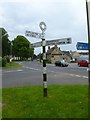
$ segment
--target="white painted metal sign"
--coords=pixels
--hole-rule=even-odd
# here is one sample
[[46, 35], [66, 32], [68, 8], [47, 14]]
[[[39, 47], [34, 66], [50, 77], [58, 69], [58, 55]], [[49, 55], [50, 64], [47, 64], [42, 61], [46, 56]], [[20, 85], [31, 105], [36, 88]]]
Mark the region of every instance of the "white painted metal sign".
[[41, 39], [42, 35], [41, 33], [34, 32], [30, 31], [26, 31], [25, 34], [25, 36], [37, 38]]
[[42, 45], [42, 41], [34, 43], [33, 43], [29, 46], [33, 48], [36, 47], [41, 47]]
[[[62, 38], [64, 39], [59, 39], [46, 41], [46, 46], [55, 45], [60, 45], [58, 44], [62, 45], [67, 44], [71, 44], [72, 40], [71, 42], [71, 38]], [[38, 42], [31, 44], [31, 47], [41, 47], [42, 45], [42, 41], [41, 41], [39, 42]]]
[[64, 39], [59, 39], [48, 41], [46, 41], [46, 44], [47, 46], [52, 45], [57, 45], [62, 44], [60, 45], [67, 44], [71, 44], [71, 38], [62, 38]]

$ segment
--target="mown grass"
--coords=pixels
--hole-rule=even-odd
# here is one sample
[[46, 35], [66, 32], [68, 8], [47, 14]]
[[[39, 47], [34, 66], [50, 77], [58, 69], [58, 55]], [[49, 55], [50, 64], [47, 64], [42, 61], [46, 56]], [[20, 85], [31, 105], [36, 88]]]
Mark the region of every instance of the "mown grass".
[[2, 89], [0, 89], [0, 120], [2, 117]]
[[66, 85], [58, 86], [60, 85], [57, 85], [53, 86], [48, 86], [48, 97], [43, 97], [43, 90], [42, 86], [21, 87], [11, 88], [3, 88], [2, 90], [3, 96], [2, 94], [3, 102], [2, 117], [5, 118], [87, 118], [88, 116], [88, 86], [86, 85]]
[[13, 67], [21, 67], [22, 65], [15, 62], [10, 62], [12, 63], [8, 63], [7, 62], [6, 67], [1, 67], [4, 69], [10, 68]]

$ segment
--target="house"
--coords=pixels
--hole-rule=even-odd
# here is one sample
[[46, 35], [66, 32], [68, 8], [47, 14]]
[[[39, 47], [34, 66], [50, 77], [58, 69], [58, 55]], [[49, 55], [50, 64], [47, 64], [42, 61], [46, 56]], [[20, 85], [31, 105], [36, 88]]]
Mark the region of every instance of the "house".
[[78, 61], [80, 59], [80, 55], [77, 51], [73, 51], [71, 54], [73, 60]]
[[89, 52], [79, 52], [80, 56], [80, 60], [89, 60]]
[[59, 60], [60, 60], [60, 61], [64, 59], [69, 62], [70, 60], [70, 56], [67, 56], [69, 55], [64, 52], [66, 51], [61, 51], [60, 48], [56, 47], [58, 46], [56, 45], [53, 47], [51, 49], [49, 45], [48, 48], [46, 55], [47, 59], [47, 60], [51, 62], [52, 63], [56, 63], [54, 62]]
[[70, 62], [71, 58], [72, 58], [70, 52], [68, 51], [62, 51], [62, 55], [63, 59], [64, 59], [68, 62]]

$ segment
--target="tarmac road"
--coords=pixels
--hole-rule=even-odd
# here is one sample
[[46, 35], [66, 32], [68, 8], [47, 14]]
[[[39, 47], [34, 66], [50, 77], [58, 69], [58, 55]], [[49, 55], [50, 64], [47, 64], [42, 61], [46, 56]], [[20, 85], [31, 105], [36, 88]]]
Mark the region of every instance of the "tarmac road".
[[[25, 86], [38, 85], [42, 85], [43, 83], [43, 68], [42, 64], [36, 61], [31, 61], [33, 62], [19, 62], [19, 64], [22, 64], [22, 67], [18, 68], [14, 68], [6, 69], [2, 70], [2, 87], [10, 87]], [[47, 76], [48, 84], [73, 84], [71, 85], [76, 84], [88, 84], [88, 76], [87, 67], [78, 67], [77, 64], [73, 63], [72, 63], [67, 67], [57, 67], [53, 64], [48, 64], [47, 67]]]

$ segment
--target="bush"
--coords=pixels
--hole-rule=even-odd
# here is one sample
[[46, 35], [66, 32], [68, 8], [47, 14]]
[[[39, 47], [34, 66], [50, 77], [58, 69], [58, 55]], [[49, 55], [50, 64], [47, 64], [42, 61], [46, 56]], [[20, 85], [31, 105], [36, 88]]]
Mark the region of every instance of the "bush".
[[47, 63], [51, 64], [51, 60], [46, 60], [46, 64]]
[[2, 67], [6, 67], [7, 61], [8, 60], [4, 57], [3, 59], [2, 57]]
[[10, 58], [8, 56], [6, 58], [8, 64], [10, 62]]

